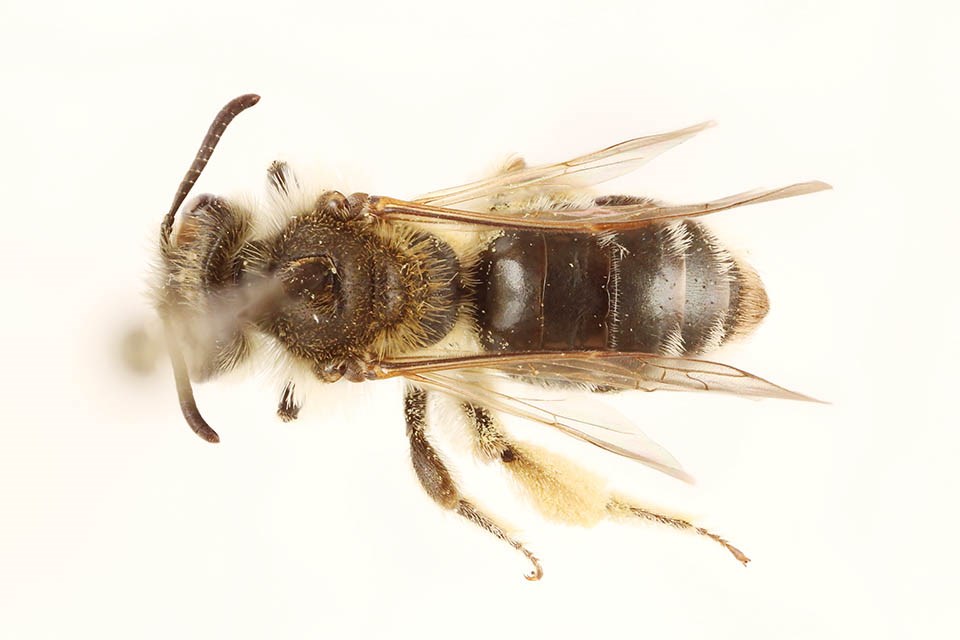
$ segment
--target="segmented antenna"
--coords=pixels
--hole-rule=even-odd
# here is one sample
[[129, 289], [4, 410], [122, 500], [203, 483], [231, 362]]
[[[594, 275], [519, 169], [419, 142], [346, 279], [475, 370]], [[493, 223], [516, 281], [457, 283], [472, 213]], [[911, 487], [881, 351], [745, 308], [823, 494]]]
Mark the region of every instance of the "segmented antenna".
[[215, 118], [202, 142], [193, 162], [180, 184], [170, 209], [164, 218], [161, 227], [161, 238], [164, 245], [168, 242], [172, 229], [176, 213], [207, 164], [223, 133], [227, 127], [238, 114], [260, 102], [260, 96], [255, 94], [245, 94], [232, 100], [223, 107]]
[[[241, 112], [257, 104], [260, 97], [254, 94], [245, 94], [232, 100], [223, 107], [215, 118], [202, 142], [193, 162], [180, 184], [169, 211], [164, 218], [161, 225], [161, 247], [168, 247], [176, 214], [208, 162], [223, 133], [232, 120]], [[194, 432], [208, 442], [214, 443], [219, 442], [219, 436], [206, 422], [200, 413], [195, 401], [187, 367], [179, 344], [169, 318], [163, 317], [167, 341], [168, 351], [173, 367], [180, 406], [185, 419]]]
[[178, 342], [168, 320], [164, 322], [167, 341], [168, 351], [173, 367], [179, 402], [183, 415], [191, 429], [199, 436], [207, 442], [216, 443], [220, 441], [219, 435], [210, 427], [200, 413], [195, 401], [187, 367]]

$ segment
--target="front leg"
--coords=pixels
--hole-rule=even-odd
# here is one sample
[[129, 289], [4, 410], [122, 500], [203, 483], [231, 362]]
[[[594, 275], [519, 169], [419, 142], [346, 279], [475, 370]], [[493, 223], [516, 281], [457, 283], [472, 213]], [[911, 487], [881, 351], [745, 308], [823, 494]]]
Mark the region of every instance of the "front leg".
[[280, 419], [285, 422], [289, 422], [297, 419], [300, 410], [303, 406], [295, 398], [295, 384], [290, 380], [284, 387], [277, 409], [277, 414]]
[[287, 163], [283, 161], [278, 160], [271, 163], [267, 171], [268, 177], [268, 186], [278, 194], [284, 196], [288, 195], [291, 188], [299, 188], [299, 182]]

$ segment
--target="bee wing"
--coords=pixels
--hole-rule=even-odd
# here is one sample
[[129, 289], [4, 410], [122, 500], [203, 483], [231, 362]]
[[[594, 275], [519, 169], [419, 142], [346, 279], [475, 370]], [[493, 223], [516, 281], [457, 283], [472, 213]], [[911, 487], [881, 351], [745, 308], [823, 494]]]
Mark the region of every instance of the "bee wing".
[[382, 219], [424, 223], [453, 223], [515, 229], [530, 229], [560, 231], [575, 231], [595, 233], [627, 230], [656, 222], [701, 216], [745, 205], [754, 204], [812, 193], [833, 188], [824, 182], [811, 181], [768, 190], [754, 190], [703, 203], [680, 205], [665, 205], [651, 200], [623, 205], [596, 205], [583, 209], [539, 211], [528, 216], [492, 211], [468, 211], [382, 197], [370, 197], [369, 210], [372, 215]]
[[413, 202], [440, 207], [462, 204], [496, 195], [501, 196], [514, 191], [535, 188], [539, 190], [551, 189], [564, 190], [580, 188], [604, 182], [634, 170], [642, 164], [715, 124], [711, 122], [705, 122], [683, 129], [629, 140], [564, 162], [520, 169], [471, 183], [429, 193], [416, 198]]
[[579, 351], [575, 352], [531, 352], [499, 355], [491, 354], [430, 359], [399, 359], [381, 362], [374, 377], [407, 376], [457, 370], [470, 370], [485, 375], [535, 379], [542, 382], [619, 390], [711, 391], [743, 396], [775, 398], [819, 402], [813, 398], [791, 391], [740, 369], [724, 364], [691, 358], [665, 356], [636, 352]]
[[568, 400], [539, 400], [523, 399], [494, 389], [481, 371], [447, 371], [443, 372], [427, 372], [406, 376], [412, 381], [464, 401], [555, 428], [566, 434], [616, 454], [635, 460], [678, 479], [692, 483], [693, 479], [667, 450], [649, 438], [621, 414], [609, 409], [600, 417], [594, 409], [579, 418], [577, 407]]
[[462, 399], [558, 429], [567, 434], [619, 455], [634, 459], [670, 475], [688, 481], [692, 479], [668, 452], [637, 429], [627, 420], [577, 417], [569, 405], [559, 405], [546, 401], [520, 399], [491, 388], [497, 378], [530, 379], [540, 382], [617, 390], [636, 390], [711, 391], [746, 396], [816, 401], [810, 397], [791, 391], [729, 365], [695, 359], [640, 353], [587, 351], [583, 352], [535, 352], [495, 355], [489, 354], [428, 359], [399, 359], [380, 362], [368, 375], [368, 379], [401, 376]]
[[508, 375], [521, 376], [534, 376], [539, 380], [556, 383], [575, 383], [621, 390], [638, 390], [650, 392], [659, 390], [676, 391], [710, 391], [743, 396], [816, 401], [808, 396], [786, 389], [757, 376], [731, 366], [715, 362], [678, 357], [621, 355], [605, 358], [601, 357], [573, 358], [543, 363], [505, 364], [493, 369]]

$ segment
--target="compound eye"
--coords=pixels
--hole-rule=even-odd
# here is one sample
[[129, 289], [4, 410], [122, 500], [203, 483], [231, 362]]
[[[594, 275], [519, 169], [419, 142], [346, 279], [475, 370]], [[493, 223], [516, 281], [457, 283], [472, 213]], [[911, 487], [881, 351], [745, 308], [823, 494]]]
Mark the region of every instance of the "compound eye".
[[284, 289], [289, 296], [299, 300], [320, 312], [331, 313], [336, 311], [339, 294], [339, 279], [336, 265], [328, 255], [319, 255], [298, 259], [291, 264], [287, 275], [284, 279]]
[[181, 247], [194, 244], [206, 236], [215, 235], [220, 226], [229, 219], [231, 214], [229, 208], [224, 201], [210, 194], [203, 194], [193, 199], [186, 207], [174, 237], [176, 246]]

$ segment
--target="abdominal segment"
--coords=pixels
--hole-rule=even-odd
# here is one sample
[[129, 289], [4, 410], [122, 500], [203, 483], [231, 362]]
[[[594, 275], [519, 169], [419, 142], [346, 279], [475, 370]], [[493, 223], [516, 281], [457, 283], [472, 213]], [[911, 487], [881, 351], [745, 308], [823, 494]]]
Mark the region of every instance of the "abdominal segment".
[[632, 351], [675, 356], [691, 356], [709, 352], [734, 336], [749, 332], [765, 315], [768, 303], [760, 280], [750, 268], [730, 255], [704, 226], [694, 221], [658, 223], [622, 233], [598, 235], [560, 232], [510, 231], [491, 241], [476, 264], [475, 311], [481, 342], [487, 351], [594, 350]]

